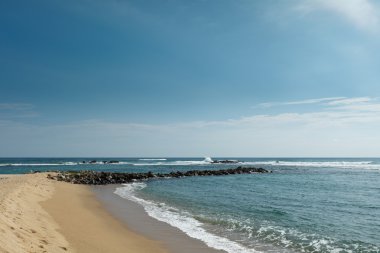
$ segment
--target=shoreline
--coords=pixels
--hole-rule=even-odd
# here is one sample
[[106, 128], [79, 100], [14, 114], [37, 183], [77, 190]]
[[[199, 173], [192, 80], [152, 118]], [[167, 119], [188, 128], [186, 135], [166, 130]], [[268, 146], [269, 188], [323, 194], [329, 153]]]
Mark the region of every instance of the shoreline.
[[[42, 206], [50, 213], [60, 226], [60, 231], [68, 240], [78, 252], [116, 252], [134, 252], [139, 253], [146, 252], [169, 253], [163, 246], [161, 242], [151, 240], [132, 231], [123, 223], [116, 219], [105, 210], [88, 186], [76, 185], [60, 182], [56, 182], [56, 190], [53, 197], [43, 203]], [[66, 208], [61, 208], [66, 205]], [[68, 202], [70, 206], [67, 206]]]
[[206, 245], [206, 243], [200, 240], [191, 237], [176, 227], [174, 227], [164, 222], [154, 219], [145, 212], [144, 207], [130, 200], [121, 197], [114, 193], [115, 189], [123, 185], [106, 185], [104, 186], [91, 186], [91, 189], [102, 204], [103, 208], [107, 210], [114, 217], [127, 225], [130, 230], [145, 237], [153, 240], [162, 242], [167, 249], [172, 253], [226, 253], [226, 251], [214, 249]]
[[115, 189], [121, 185], [92, 186], [73, 184], [47, 179], [47, 173], [38, 173], [34, 174], [0, 174], [0, 252], [77, 252], [86, 253], [115, 252], [148, 253], [152, 252], [163, 253], [224, 253], [225, 251], [210, 248], [202, 241], [192, 238], [177, 228], [153, 218], [146, 213], [143, 207], [138, 204], [114, 194]]
[[98, 252], [122, 252], [145, 253], [151, 252], [164, 253], [169, 253], [162, 242], [149, 239], [137, 233], [130, 231], [127, 226], [107, 212], [96, 198], [94, 194], [88, 186], [76, 185], [48, 180], [46, 172], [36, 174], [14, 175], [0, 175], [0, 252], [79, 252], [83, 253]]

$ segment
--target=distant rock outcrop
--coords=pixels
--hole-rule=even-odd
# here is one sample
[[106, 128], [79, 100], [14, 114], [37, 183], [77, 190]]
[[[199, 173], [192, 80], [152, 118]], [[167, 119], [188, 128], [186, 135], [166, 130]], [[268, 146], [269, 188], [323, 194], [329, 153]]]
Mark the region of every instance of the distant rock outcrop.
[[228, 164], [239, 163], [239, 161], [237, 160], [215, 160], [210, 163], [217, 164]]
[[92, 160], [90, 161], [82, 161], [81, 164], [119, 164], [120, 162], [116, 160], [112, 160], [108, 161], [106, 160], [98, 162], [97, 160]]

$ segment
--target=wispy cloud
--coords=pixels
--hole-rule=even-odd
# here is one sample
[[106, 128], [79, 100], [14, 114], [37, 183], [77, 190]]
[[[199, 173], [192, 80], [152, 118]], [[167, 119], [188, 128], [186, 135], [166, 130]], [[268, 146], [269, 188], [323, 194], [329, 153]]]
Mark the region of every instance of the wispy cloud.
[[[293, 105], [312, 104], [316, 104], [328, 101], [338, 101], [346, 99], [345, 97], [330, 97], [326, 98], [321, 98], [309, 99], [293, 101], [281, 102], [270, 102], [262, 103], [258, 105], [260, 107], [270, 107], [286, 105]], [[254, 106], [255, 109], [257, 106]]]
[[[378, 98], [374, 97], [355, 97], [351, 98], [341, 97], [332, 97], [330, 98], [321, 98], [282, 102], [271, 102], [258, 104], [257, 106], [253, 106], [253, 108], [267, 108], [280, 106], [293, 105], [293, 106], [309, 104], [315, 104], [314, 112], [303, 113], [294, 113], [295, 110], [297, 112], [297, 108], [292, 107], [293, 115], [293, 119], [297, 119], [297, 120], [316, 117], [323, 116], [323, 117], [333, 119], [337, 122], [341, 120], [344, 122], [352, 122], [359, 121], [357, 122], [378, 120], [380, 111], [380, 102]], [[326, 120], [318, 119], [321, 123]], [[253, 116], [254, 119], [257, 116]], [[304, 117], [306, 115], [309, 117]]]
[[0, 103], [0, 110], [30, 110], [34, 108], [35, 107], [31, 104], [23, 103]]
[[356, 27], [363, 30], [373, 32], [378, 32], [380, 25], [380, 16], [379, 9], [375, 2], [370, 0], [308, 0], [306, 1], [302, 1], [297, 5], [297, 9], [305, 14], [307, 14], [316, 11], [327, 11], [338, 14], [340, 16]]
[[344, 99], [344, 97], [328, 97], [330, 98], [326, 98], [310, 99], [297, 101], [293, 101], [284, 103], [284, 104], [288, 105], [292, 105], [309, 104], [314, 104], [323, 102], [328, 101], [336, 101], [342, 99]]
[[342, 99], [334, 100], [328, 103], [328, 105], [343, 105], [360, 104], [367, 103], [372, 101], [376, 99], [368, 97], [358, 97], [356, 98], [346, 98]]
[[336, 109], [342, 110], [345, 111], [350, 111], [359, 112], [357, 111], [363, 112], [367, 112], [380, 113], [380, 103], [366, 103], [362, 102], [360, 103], [355, 103], [347, 104], [336, 107]]
[[8, 118], [6, 119], [15, 118], [30, 118], [37, 117], [39, 114], [33, 110], [35, 108], [33, 104], [23, 103], [0, 103], [0, 119], [3, 118], [1, 119]]

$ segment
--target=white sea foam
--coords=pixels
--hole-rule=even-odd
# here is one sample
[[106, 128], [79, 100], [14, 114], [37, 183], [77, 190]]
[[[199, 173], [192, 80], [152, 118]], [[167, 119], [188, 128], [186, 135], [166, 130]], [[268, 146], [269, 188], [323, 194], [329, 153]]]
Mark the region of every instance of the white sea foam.
[[198, 165], [205, 165], [210, 164], [202, 161], [175, 161], [173, 162], [166, 162], [148, 163], [135, 163], [132, 165], [139, 166], [162, 166], [160, 165], [169, 166], [181, 166]]
[[324, 162], [303, 162], [284, 161], [278, 160], [280, 161], [261, 161], [249, 162], [245, 162], [242, 164], [251, 165], [261, 165], [282, 166], [307, 167], [326, 167], [345, 168], [372, 169], [376, 169], [380, 170], [380, 164], [375, 164], [371, 161], [360, 161], [352, 162], [346, 161]]
[[6, 164], [0, 164], [0, 166], [54, 166], [71, 165], [77, 165], [77, 163], [46, 163], [10, 163]]
[[[203, 160], [196, 161], [186, 160], [182, 160], [167, 162], [146, 163], [136, 163], [132, 165], [139, 166], [158, 166], [162, 165], [169, 166], [180, 166], [199, 165], [205, 165], [210, 164], [214, 161], [209, 157], [207, 157]], [[140, 160], [142, 160], [141, 158]]]
[[211, 157], [204, 157], [206, 158], [202, 161], [209, 163], [212, 163], [213, 161]]
[[129, 162], [124, 162], [120, 161], [119, 163], [113, 163], [113, 165], [118, 165], [116, 164], [123, 165], [133, 164]]
[[114, 193], [121, 197], [135, 202], [143, 206], [148, 215], [158, 220], [166, 223], [174, 227], [178, 228], [189, 236], [202, 241], [206, 243], [209, 247], [225, 251], [229, 253], [249, 253], [260, 252], [253, 249], [249, 249], [237, 243], [226, 238], [215, 235], [208, 232], [202, 227], [203, 224], [195, 219], [188, 213], [169, 206], [163, 203], [157, 203], [149, 201], [136, 197], [135, 191], [146, 187], [146, 183], [133, 183], [131, 184], [126, 184], [122, 187], [116, 189]]
[[6, 163], [0, 164], [0, 167], [11, 166], [54, 166], [66, 166], [85, 165], [120, 165], [133, 164], [128, 162], [109, 163], [105, 163], [101, 161], [99, 161], [95, 163], [89, 163], [75, 162], [71, 162], [53, 163]]
[[78, 165], [78, 163], [76, 162], [64, 162], [63, 165], [67, 165], [71, 166], [74, 165]]
[[[278, 226], [268, 225], [262, 225], [257, 232], [261, 238], [271, 242], [280, 241], [283, 247], [287, 248], [291, 248], [297, 244], [301, 244], [295, 247], [308, 248], [314, 248], [313, 252], [332, 252], [336, 253], [341, 252], [353, 253], [353, 251], [348, 248], [349, 245], [345, 245], [346, 247], [342, 247], [338, 245], [337, 241], [331, 238], [326, 238], [320, 237], [315, 234], [307, 234], [300, 232], [295, 229], [287, 228], [283, 228]], [[288, 239], [288, 236], [299, 239], [296, 243]], [[378, 252], [379, 248], [376, 246], [370, 249], [374, 252]], [[301, 251], [304, 252], [304, 250]]]
[[[268, 245], [276, 245], [283, 249], [299, 248], [301, 252], [311, 252], [310, 249], [313, 249], [312, 252], [335, 252], [336, 253], [341, 252], [354, 253], [350, 248], [355, 247], [352, 243], [348, 244], [342, 244], [332, 238], [322, 237], [318, 234], [301, 232], [294, 228], [284, 227], [272, 225], [268, 222], [265, 221], [262, 223], [255, 224], [252, 219], [241, 219], [241, 220], [223, 215], [224, 231], [237, 231], [246, 234], [240, 237], [243, 241], [246, 235], [248, 239], [247, 243], [253, 247], [268, 247]], [[214, 223], [221, 223], [217, 216], [212, 218], [205, 216], [199, 216], [197, 220]], [[365, 252], [380, 252], [378, 247], [374, 246], [369, 246]], [[276, 248], [274, 252], [290, 252], [288, 251], [282, 251]], [[356, 244], [356, 248], [360, 247]]]

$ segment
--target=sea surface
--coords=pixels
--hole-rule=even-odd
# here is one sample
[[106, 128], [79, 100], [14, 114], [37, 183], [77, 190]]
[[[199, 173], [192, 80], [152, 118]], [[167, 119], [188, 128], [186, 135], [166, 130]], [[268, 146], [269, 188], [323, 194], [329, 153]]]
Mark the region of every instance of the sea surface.
[[[372, 253], [380, 252], [380, 159], [376, 158], [95, 158], [0, 158], [0, 173], [9, 174], [51, 170], [86, 170], [132, 172], [167, 172], [179, 170], [183, 171], [190, 170], [233, 168], [239, 166], [252, 166], [265, 168], [274, 172], [269, 174], [234, 175], [214, 177], [195, 177], [153, 180], [123, 185], [116, 189], [115, 194], [137, 203], [143, 206], [148, 215], [180, 229], [191, 237], [201, 240], [211, 247], [224, 250], [230, 253], [257, 252], [348, 252]], [[239, 159], [239, 164], [212, 164], [211, 159]], [[107, 164], [102, 161], [118, 160], [119, 164]], [[96, 160], [96, 163], [88, 164], [90, 160]]]

